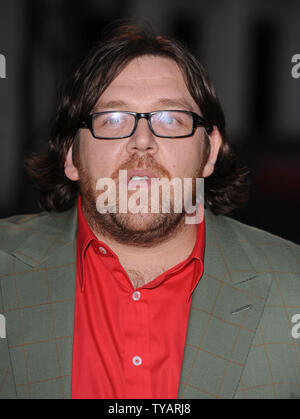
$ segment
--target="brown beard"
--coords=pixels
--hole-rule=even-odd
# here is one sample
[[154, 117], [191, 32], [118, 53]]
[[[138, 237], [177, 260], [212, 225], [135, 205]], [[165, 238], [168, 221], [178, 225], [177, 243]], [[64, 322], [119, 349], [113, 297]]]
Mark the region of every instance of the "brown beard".
[[[82, 208], [86, 219], [91, 228], [98, 238], [102, 236], [108, 236], [120, 243], [133, 246], [145, 247], [149, 247], [162, 242], [168, 239], [177, 233], [184, 223], [185, 211], [178, 213], [174, 213], [174, 207], [171, 196], [170, 214], [161, 212], [154, 214], [144, 214], [120, 213], [118, 210], [118, 204], [119, 200], [117, 194], [117, 204], [116, 213], [111, 212], [103, 213], [98, 212], [96, 205], [97, 196], [96, 191], [96, 181], [90, 178], [84, 169], [77, 163], [77, 167], [79, 174], [79, 188], [82, 199]], [[146, 168], [151, 170], [157, 178], [165, 177], [171, 181], [170, 173], [156, 162], [151, 155], [139, 157], [135, 154], [125, 162], [113, 173], [111, 177], [116, 183], [118, 191], [118, 182], [119, 170], [139, 168]], [[193, 202], [196, 202], [195, 178], [200, 176], [202, 172], [202, 167], [193, 175]]]

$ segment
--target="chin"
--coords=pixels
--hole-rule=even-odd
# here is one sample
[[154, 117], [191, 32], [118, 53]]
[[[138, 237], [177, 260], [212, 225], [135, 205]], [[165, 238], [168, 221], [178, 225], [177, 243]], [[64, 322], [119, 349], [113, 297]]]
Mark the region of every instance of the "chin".
[[118, 221], [127, 231], [131, 230], [133, 232], [147, 232], [152, 231], [158, 229], [162, 227], [164, 223], [166, 214], [158, 214], [144, 213], [138, 212], [140, 213], [132, 214], [134, 213], [118, 214], [116, 217]]

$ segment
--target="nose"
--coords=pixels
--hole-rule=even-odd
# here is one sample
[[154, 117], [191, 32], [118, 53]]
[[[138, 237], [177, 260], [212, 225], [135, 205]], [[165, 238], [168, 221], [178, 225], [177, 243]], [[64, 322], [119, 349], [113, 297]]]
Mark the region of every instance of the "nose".
[[134, 133], [130, 138], [127, 144], [127, 152], [132, 153], [144, 154], [145, 152], [155, 154], [158, 149], [158, 146], [155, 135], [151, 131], [147, 120], [144, 118], [139, 118], [136, 129]]

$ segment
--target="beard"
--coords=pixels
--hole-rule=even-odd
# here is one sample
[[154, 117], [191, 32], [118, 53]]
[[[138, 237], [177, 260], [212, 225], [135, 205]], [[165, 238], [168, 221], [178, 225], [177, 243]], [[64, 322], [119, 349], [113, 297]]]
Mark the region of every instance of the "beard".
[[[82, 198], [82, 208], [86, 219], [91, 228], [98, 238], [108, 236], [116, 241], [127, 245], [143, 247], [151, 247], [162, 242], [167, 240], [177, 233], [184, 225], [185, 212], [183, 209], [180, 213], [174, 211], [174, 193], [171, 193], [169, 198], [170, 204], [170, 209], [167, 213], [163, 211], [162, 191], [159, 189], [159, 211], [155, 213], [152, 212], [150, 206], [150, 187], [147, 191], [148, 195], [148, 208], [146, 213], [140, 211], [136, 213], [130, 212], [123, 213], [119, 211], [119, 171], [127, 169], [146, 168], [152, 171], [157, 178], [166, 178], [171, 181], [171, 175], [166, 169], [156, 162], [151, 155], [139, 157], [136, 153], [125, 162], [111, 175], [111, 179], [115, 181], [116, 187], [116, 210], [104, 213], [99, 212], [96, 205], [98, 195], [96, 187], [97, 180], [90, 177], [84, 168], [81, 167], [80, 162], [76, 163], [79, 175], [79, 191]], [[196, 204], [196, 178], [201, 176], [203, 167], [200, 167], [192, 176], [192, 187], [190, 193], [192, 197], [192, 202]], [[132, 196], [133, 192], [128, 191], [128, 199]]]

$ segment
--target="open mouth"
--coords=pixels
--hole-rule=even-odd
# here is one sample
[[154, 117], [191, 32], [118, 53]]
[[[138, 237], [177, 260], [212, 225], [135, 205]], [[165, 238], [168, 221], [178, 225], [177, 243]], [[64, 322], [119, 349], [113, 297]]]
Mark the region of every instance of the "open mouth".
[[154, 173], [148, 170], [144, 169], [132, 169], [127, 172], [127, 181], [128, 185], [133, 186], [137, 185], [138, 183], [141, 187], [144, 185], [151, 185], [151, 179], [156, 177]]
[[132, 176], [130, 180], [131, 181], [139, 181], [146, 180], [146, 181], [150, 178], [147, 176], [140, 176], [134, 175], [136, 176]]

